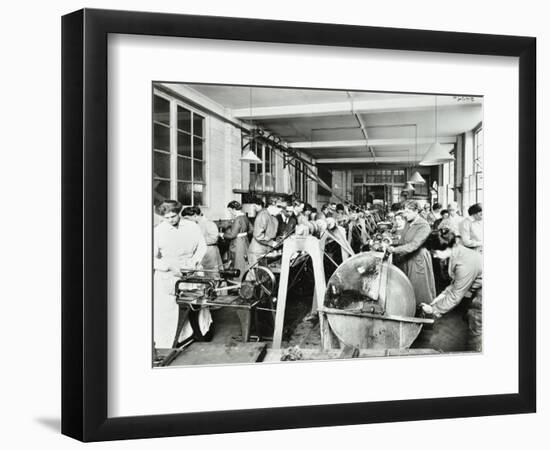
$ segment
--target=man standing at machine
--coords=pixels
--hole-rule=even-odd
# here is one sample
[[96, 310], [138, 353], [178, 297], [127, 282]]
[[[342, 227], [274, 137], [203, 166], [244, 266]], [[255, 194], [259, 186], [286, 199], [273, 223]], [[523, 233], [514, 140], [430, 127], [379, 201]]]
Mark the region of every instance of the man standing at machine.
[[254, 221], [253, 236], [248, 251], [248, 261], [250, 266], [254, 265], [260, 259], [274, 247], [279, 223], [277, 217], [281, 212], [281, 206], [277, 205], [277, 198], [271, 198], [267, 208], [260, 210]]
[[294, 231], [298, 222], [294, 207], [287, 204], [279, 202], [279, 206], [281, 206], [281, 212], [277, 218], [279, 223], [278, 226], [277, 236], [283, 237], [292, 234]]
[[483, 263], [482, 256], [479, 252], [465, 247], [459, 243], [455, 234], [450, 229], [440, 229], [440, 250], [435, 250], [435, 258], [449, 259], [449, 273], [452, 278], [452, 283], [429, 304], [421, 303], [424, 313], [433, 315], [437, 318], [453, 309], [465, 298], [469, 299], [467, 315], [468, 323], [468, 350], [481, 351], [482, 339], [482, 281]]

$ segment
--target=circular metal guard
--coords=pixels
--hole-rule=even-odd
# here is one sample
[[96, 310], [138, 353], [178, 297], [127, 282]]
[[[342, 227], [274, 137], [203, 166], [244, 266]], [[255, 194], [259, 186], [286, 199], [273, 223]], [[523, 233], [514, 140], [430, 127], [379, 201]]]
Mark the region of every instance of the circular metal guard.
[[[255, 266], [244, 273], [242, 280], [245, 296], [247, 298], [253, 297], [258, 300], [264, 305], [271, 302], [276, 288], [276, 280], [274, 274], [267, 267], [261, 266]], [[253, 296], [252, 294], [251, 290], [253, 291]]]

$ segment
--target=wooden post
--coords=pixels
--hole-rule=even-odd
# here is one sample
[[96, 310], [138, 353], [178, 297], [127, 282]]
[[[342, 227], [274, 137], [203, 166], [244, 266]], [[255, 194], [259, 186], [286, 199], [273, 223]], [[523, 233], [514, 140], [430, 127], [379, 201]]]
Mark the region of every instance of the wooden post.
[[[321, 307], [324, 300], [326, 288], [322, 254], [318, 238], [311, 236], [292, 236], [284, 242], [283, 249], [277, 301], [274, 335], [272, 349], [281, 349], [284, 318], [286, 307], [286, 303], [291, 256], [298, 251], [303, 251], [309, 254], [312, 260], [315, 287], [313, 299], [312, 311], [316, 311]], [[320, 321], [324, 322], [324, 317], [320, 313]], [[325, 323], [320, 323], [321, 327]]]

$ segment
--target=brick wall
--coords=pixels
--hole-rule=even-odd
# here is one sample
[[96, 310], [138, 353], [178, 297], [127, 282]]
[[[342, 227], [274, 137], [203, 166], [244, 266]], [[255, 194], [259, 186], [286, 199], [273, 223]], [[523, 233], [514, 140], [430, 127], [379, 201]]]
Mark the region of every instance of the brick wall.
[[240, 143], [240, 132], [237, 128], [214, 117], [208, 117], [208, 134], [209, 138], [206, 171], [207, 176], [206, 199], [207, 206], [203, 208], [203, 213], [208, 218], [213, 219], [228, 218], [226, 207], [231, 200], [239, 200], [241, 196], [233, 193], [233, 189], [241, 187], [241, 163], [239, 159], [241, 154]]

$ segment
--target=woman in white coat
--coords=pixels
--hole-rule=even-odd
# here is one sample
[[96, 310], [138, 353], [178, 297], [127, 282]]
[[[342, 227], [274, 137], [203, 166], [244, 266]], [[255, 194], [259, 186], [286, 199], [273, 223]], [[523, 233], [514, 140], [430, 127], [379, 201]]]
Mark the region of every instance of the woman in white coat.
[[[180, 212], [183, 206], [178, 202], [173, 200], [166, 200], [158, 208], [159, 213], [163, 218], [162, 222], [154, 228], [154, 339], [156, 348], [171, 348], [194, 333], [188, 320], [184, 324], [180, 333], [176, 336], [179, 314], [179, 307], [176, 301], [174, 290], [176, 282], [181, 276], [181, 270], [200, 268], [200, 263], [206, 252], [206, 243], [198, 225], [194, 222], [181, 220]], [[199, 315], [200, 330], [205, 334], [211, 322], [210, 312], [206, 309], [202, 309]]]

